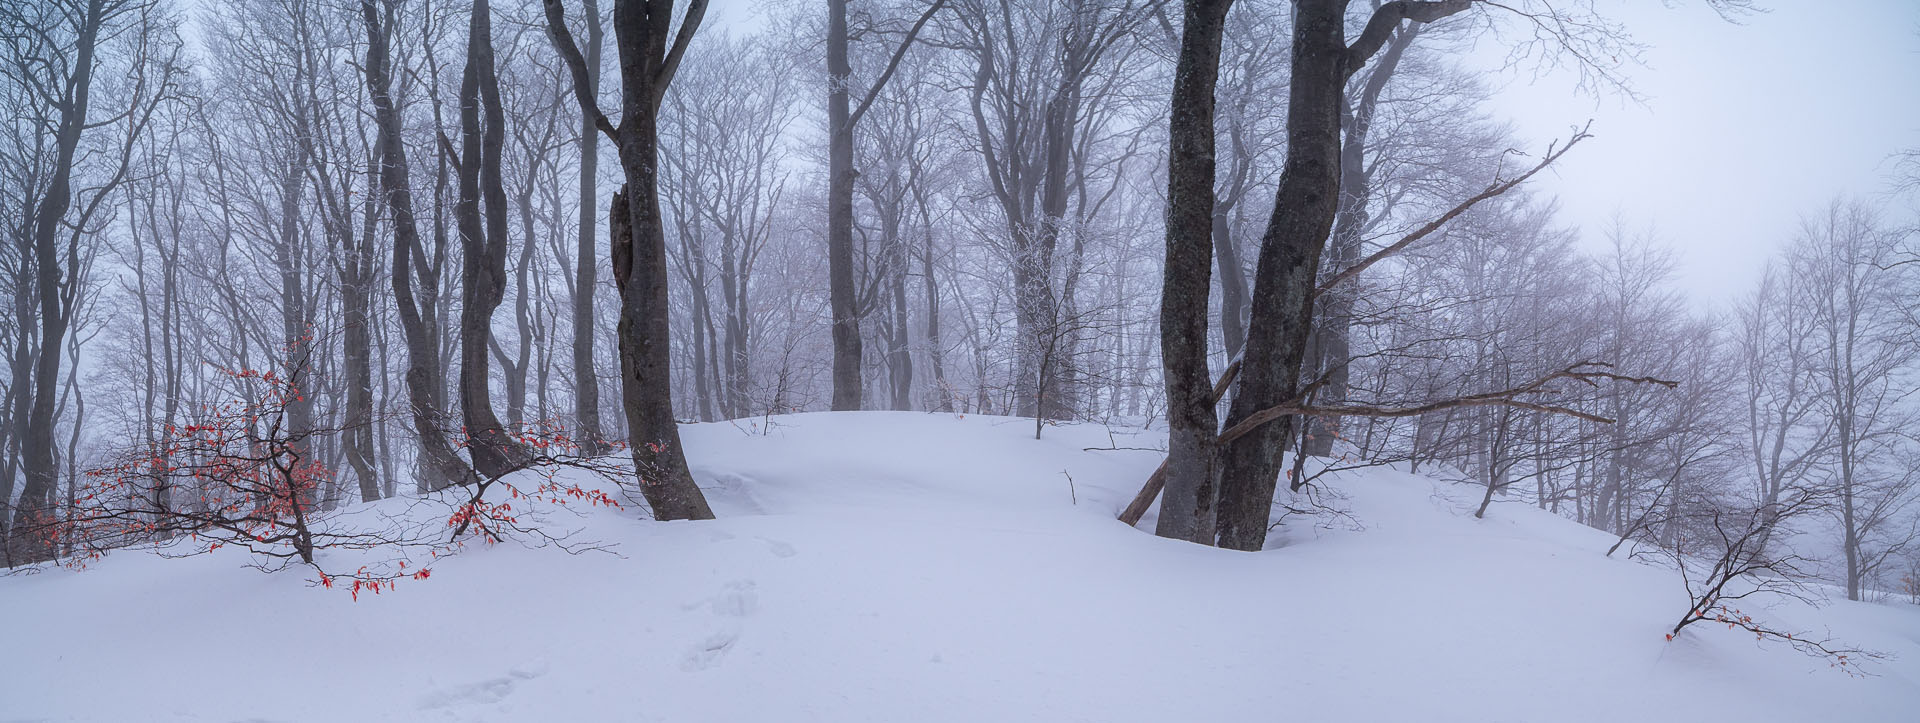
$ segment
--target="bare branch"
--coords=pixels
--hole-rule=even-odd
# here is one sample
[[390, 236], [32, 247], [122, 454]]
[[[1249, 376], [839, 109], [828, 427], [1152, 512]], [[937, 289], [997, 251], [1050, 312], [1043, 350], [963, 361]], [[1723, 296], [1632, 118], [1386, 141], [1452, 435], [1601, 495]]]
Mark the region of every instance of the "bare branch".
[[1544, 158], [1535, 166], [1518, 176], [1506, 181], [1497, 180], [1482, 191], [1395, 242], [1366, 257], [1348, 268], [1332, 275], [1320, 284], [1315, 293], [1322, 294], [1342, 282], [1352, 279], [1373, 265], [1387, 258], [1400, 253], [1482, 202], [1502, 195], [1523, 183], [1539, 172], [1557, 161], [1581, 141], [1591, 137], [1590, 122], [1573, 135], [1564, 146], [1550, 146]]
[[1368, 60], [1382, 48], [1403, 19], [1426, 24], [1466, 10], [1474, 0], [1393, 0], [1376, 9], [1360, 35], [1346, 50], [1345, 74], [1348, 78], [1365, 66]]
[[858, 122], [887, 84], [922, 29], [937, 11], [944, 7], [946, 0], [935, 0], [908, 31], [905, 37], [892, 55], [886, 67], [859, 105], [852, 111], [846, 124], [850, 128], [857, 126]]
[[565, 23], [565, 13], [560, 0], [543, 0], [549, 38], [567, 66], [571, 75], [574, 94], [581, 109], [593, 119], [594, 125], [611, 139], [617, 140], [615, 127], [598, 107], [585, 59]]

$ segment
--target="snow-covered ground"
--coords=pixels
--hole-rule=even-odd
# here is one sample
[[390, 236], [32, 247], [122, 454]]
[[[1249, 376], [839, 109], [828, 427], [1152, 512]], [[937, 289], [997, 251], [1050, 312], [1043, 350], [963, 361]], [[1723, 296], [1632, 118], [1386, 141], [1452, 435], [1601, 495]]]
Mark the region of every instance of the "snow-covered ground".
[[471, 549], [377, 597], [316, 589], [298, 568], [270, 576], [245, 568], [241, 552], [176, 559], [123, 551], [81, 572], [58, 570], [0, 579], [0, 719], [120, 721], [228, 720], [803, 721], [1903, 721], [1920, 720], [1920, 607], [1852, 603], [1759, 605], [1768, 621], [1896, 655], [1855, 679], [1781, 645], [1701, 624], [1669, 644], [1662, 636], [1688, 605], [1675, 573], [1603, 554], [1611, 538], [1519, 503], [1496, 503], [1484, 521], [1470, 517], [1475, 491], [1381, 469], [1327, 479], [1351, 520], [1293, 518], [1263, 554], [1235, 553], [1158, 539], [1112, 520], [1160, 458], [1157, 452], [1083, 447], [1160, 447], [1158, 437], [1092, 425], [1053, 427], [1035, 442], [1031, 420], [878, 412], [778, 416], [769, 430], [748, 422], [685, 427], [690, 459], [721, 520], [656, 524], [631, 508], [555, 518], [615, 551], [576, 554], [511, 544]]

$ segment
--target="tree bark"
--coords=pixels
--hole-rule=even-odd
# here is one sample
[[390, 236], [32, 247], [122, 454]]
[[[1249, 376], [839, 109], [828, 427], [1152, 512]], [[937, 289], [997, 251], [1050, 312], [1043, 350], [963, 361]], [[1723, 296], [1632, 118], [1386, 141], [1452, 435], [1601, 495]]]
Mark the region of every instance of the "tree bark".
[[1217, 420], [1208, 369], [1208, 305], [1213, 248], [1215, 161], [1214, 103], [1225, 18], [1233, 0], [1189, 0], [1185, 3], [1184, 22], [1170, 109], [1168, 172], [1168, 202], [1165, 226], [1165, 262], [1160, 313], [1162, 370], [1168, 402], [1169, 453], [1164, 468], [1165, 497], [1156, 527], [1157, 535], [1207, 544], [1213, 540]]
[[623, 403], [631, 448], [644, 494], [657, 520], [711, 519], [714, 515], [688, 469], [673, 413], [667, 259], [658, 192], [658, 112], [661, 98], [706, 10], [706, 0], [692, 0], [680, 28], [668, 43], [674, 3], [670, 0], [619, 0], [614, 10], [614, 24], [622, 81], [622, 122], [616, 127], [600, 113], [586, 82], [585, 63], [566, 28], [559, 0], [544, 0], [549, 29], [573, 75], [576, 98], [598, 128], [615, 136], [627, 186], [611, 198], [612, 266], [621, 301], [618, 334]]
[[853, 270], [853, 203], [855, 175], [853, 168], [853, 133], [849, 96], [851, 69], [848, 52], [847, 0], [827, 0], [828, 23], [827, 36], [829, 167], [828, 171], [827, 236], [833, 352], [831, 409], [839, 412], [862, 409], [862, 382], [861, 377], [862, 347]]

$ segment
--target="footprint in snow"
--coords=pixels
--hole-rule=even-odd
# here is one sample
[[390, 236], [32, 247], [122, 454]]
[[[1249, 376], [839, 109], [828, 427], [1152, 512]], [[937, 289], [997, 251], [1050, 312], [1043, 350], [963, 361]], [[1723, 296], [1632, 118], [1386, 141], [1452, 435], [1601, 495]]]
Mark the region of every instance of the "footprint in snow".
[[689, 649], [682, 657], [680, 666], [683, 671], [692, 672], [716, 667], [732, 647], [738, 642], [742, 629], [742, 620], [758, 611], [758, 596], [755, 583], [750, 580], [737, 580], [729, 583], [718, 594], [684, 606], [689, 610], [705, 608], [721, 621], [720, 628]]
[[784, 558], [791, 558], [798, 554], [796, 549], [790, 544], [785, 542], [763, 537], [757, 539], [759, 539], [766, 544], [768, 551], [777, 557]]
[[739, 633], [735, 631], [727, 631], [713, 634], [691, 649], [683, 656], [680, 667], [683, 671], [692, 672], [709, 669], [719, 664], [726, 653], [738, 640]]
[[509, 669], [507, 676], [489, 679], [474, 683], [439, 689], [422, 696], [417, 707], [421, 709], [443, 708], [466, 704], [488, 704], [500, 702], [513, 693], [520, 681], [530, 680], [545, 675], [550, 669], [549, 664], [543, 659]]

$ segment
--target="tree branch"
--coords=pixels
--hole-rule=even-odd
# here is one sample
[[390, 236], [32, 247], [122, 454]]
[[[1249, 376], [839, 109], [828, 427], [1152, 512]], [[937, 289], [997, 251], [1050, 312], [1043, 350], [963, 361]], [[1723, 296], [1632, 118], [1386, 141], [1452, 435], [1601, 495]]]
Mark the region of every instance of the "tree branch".
[[1316, 295], [1325, 293], [1338, 284], [1356, 277], [1373, 265], [1406, 249], [1484, 201], [1500, 196], [1521, 184], [1562, 157], [1581, 141], [1591, 137], [1588, 129], [1592, 125], [1590, 120], [1587, 125], [1573, 135], [1564, 146], [1550, 146], [1545, 157], [1533, 167], [1515, 178], [1505, 181], [1496, 181], [1478, 194], [1464, 201], [1430, 222], [1349, 267], [1327, 278], [1315, 291]]
[[1393, 0], [1376, 9], [1358, 38], [1345, 50], [1345, 76], [1349, 77], [1365, 66], [1368, 60], [1383, 47], [1403, 19], [1419, 23], [1432, 22], [1463, 11], [1472, 6], [1473, 0]]
[[653, 106], [657, 110], [693, 37], [701, 24], [708, 4], [708, 0], [691, 0], [686, 14], [672, 46], [665, 56], [654, 78], [654, 91]]
[[564, 10], [560, 0], [543, 0], [549, 38], [567, 66], [571, 75], [574, 94], [582, 111], [592, 118], [594, 125], [611, 139], [617, 141], [616, 128], [598, 107], [591, 85], [590, 76], [584, 57], [565, 23]]
[[1603, 362], [1582, 362], [1508, 389], [1442, 400], [1410, 407], [1383, 407], [1360, 405], [1321, 407], [1299, 404], [1284, 404], [1260, 410], [1250, 415], [1221, 434], [1219, 440], [1224, 445], [1274, 420], [1291, 415], [1326, 416], [1408, 417], [1455, 408], [1487, 406], [1498, 406], [1565, 415], [1602, 424], [1612, 424], [1616, 420], [1564, 407], [1526, 401], [1516, 398], [1522, 395], [1540, 392], [1550, 382], [1562, 379], [1573, 379], [1592, 385], [1603, 379], [1635, 384], [1648, 383], [1673, 388], [1679, 383], [1650, 377], [1630, 377], [1609, 372], [1587, 370], [1592, 367], [1611, 367]]
[[896, 71], [904, 56], [908, 51], [919, 33], [933, 15], [945, 5], [946, 0], [935, 0], [908, 31], [905, 37], [892, 55], [886, 67], [859, 105], [851, 113], [846, 124], [848, 128], [855, 127], [859, 120], [872, 104]]

